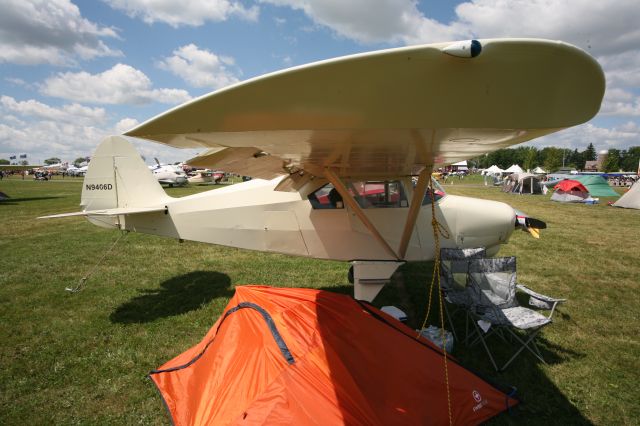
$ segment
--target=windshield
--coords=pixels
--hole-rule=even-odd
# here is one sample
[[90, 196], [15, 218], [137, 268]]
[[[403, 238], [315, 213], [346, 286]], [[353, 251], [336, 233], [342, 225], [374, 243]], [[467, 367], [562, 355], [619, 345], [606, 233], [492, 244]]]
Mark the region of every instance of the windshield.
[[[434, 190], [434, 197], [436, 202], [444, 197], [446, 193], [443, 188], [436, 179], [433, 177], [431, 177]], [[427, 188], [425, 195], [423, 199], [422, 205], [426, 205], [431, 204], [432, 198], [430, 192], [430, 188]], [[415, 181], [414, 184], [415, 187]]]

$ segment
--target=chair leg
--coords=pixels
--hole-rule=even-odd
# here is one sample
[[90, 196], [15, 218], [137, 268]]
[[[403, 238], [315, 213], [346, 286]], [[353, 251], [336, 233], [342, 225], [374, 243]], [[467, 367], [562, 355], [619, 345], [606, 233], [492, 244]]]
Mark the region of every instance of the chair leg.
[[445, 312], [446, 317], [447, 315], [448, 322], [451, 328], [455, 341], [458, 341], [458, 337], [454, 327], [452, 315], [449, 310], [447, 303], [443, 301], [444, 308]]
[[[537, 358], [543, 363], [546, 364], [533, 340], [542, 329], [538, 329], [530, 333], [526, 341], [524, 341], [512, 330], [508, 329], [512, 336], [521, 343], [521, 347], [516, 352], [505, 364], [501, 369], [503, 372], [517, 356], [526, 348]], [[535, 347], [535, 350], [528, 345], [532, 342]]]
[[478, 337], [474, 342], [479, 339], [483, 346], [490, 359], [490, 360], [496, 371], [500, 371], [486, 343], [483, 335], [482, 334], [483, 331], [480, 328], [478, 324], [474, 321], [473, 323], [475, 328], [478, 335]]

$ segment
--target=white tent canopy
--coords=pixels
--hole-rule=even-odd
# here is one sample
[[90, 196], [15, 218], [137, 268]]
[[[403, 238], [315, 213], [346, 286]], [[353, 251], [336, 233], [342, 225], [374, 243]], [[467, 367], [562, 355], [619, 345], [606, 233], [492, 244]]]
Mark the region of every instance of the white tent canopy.
[[514, 164], [504, 171], [506, 172], [513, 173], [523, 173], [524, 171], [521, 167], [516, 164]]
[[501, 168], [495, 165], [492, 165], [492, 166], [486, 169], [485, 172], [488, 174], [492, 174], [505, 172]]
[[640, 179], [620, 198], [612, 206], [627, 208], [640, 209]]
[[546, 174], [547, 172], [545, 170], [538, 166], [533, 171], [532, 169], [532, 173], [537, 174]]
[[455, 163], [453, 163], [452, 166], [456, 166], [458, 170], [468, 170], [468, 168], [467, 161], [465, 160]]

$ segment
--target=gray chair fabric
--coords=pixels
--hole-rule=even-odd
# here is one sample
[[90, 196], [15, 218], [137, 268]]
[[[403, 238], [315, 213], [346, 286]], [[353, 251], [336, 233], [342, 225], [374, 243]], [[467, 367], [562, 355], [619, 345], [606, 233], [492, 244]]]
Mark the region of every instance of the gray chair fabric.
[[[469, 259], [483, 258], [486, 254], [485, 248], [469, 248], [465, 249], [443, 248], [440, 252], [440, 283], [443, 297], [447, 303], [444, 304], [446, 315], [450, 326], [456, 340], [459, 340], [453, 322], [453, 318], [460, 308], [464, 309], [465, 313], [472, 307], [472, 302], [467, 287]], [[450, 310], [446, 304], [454, 305], [454, 309]]]
[[[524, 349], [528, 350], [541, 361], [545, 362], [535, 343], [535, 338], [542, 328], [552, 322], [551, 318], [557, 305], [567, 300], [553, 298], [539, 294], [517, 283], [516, 258], [512, 257], [485, 259], [469, 259], [468, 291], [471, 302], [471, 312], [475, 319], [474, 324], [477, 334], [475, 342], [480, 341], [484, 347], [494, 367], [499, 371], [504, 370]], [[503, 331], [521, 345], [513, 356], [499, 369], [486, 342], [489, 335]], [[518, 288], [530, 296], [530, 306], [551, 310], [550, 316], [546, 316], [537, 311], [519, 305], [515, 294]], [[483, 324], [491, 327], [485, 332], [479, 325]]]

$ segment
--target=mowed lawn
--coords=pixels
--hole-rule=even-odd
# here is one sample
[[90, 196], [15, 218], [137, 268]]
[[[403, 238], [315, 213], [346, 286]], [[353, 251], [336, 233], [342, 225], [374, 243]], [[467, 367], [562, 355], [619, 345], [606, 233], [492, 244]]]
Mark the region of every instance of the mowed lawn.
[[[93, 268], [120, 233], [95, 227], [80, 217], [44, 221], [34, 219], [38, 216], [78, 210], [82, 180], [70, 179], [39, 182], [11, 178], [0, 181], [0, 190], [11, 197], [0, 204], [0, 424], [169, 424], [160, 396], [146, 374], [199, 341], [219, 316], [237, 285], [256, 283], [290, 287], [313, 287], [348, 293], [352, 290], [346, 279], [347, 264], [255, 252], [136, 234], [126, 235], [100, 265]], [[557, 314], [557, 320], [543, 331], [540, 341], [548, 366], [528, 355], [520, 356], [506, 372], [496, 375], [482, 349], [457, 344], [454, 353], [461, 362], [500, 382], [516, 386], [524, 403], [510, 415], [504, 414], [493, 420], [491, 424], [638, 424], [640, 404], [635, 391], [640, 378], [640, 288], [640, 211], [608, 207], [604, 198], [599, 205], [566, 205], [550, 202], [547, 196], [523, 196], [504, 194], [494, 188], [459, 180], [445, 186], [449, 193], [503, 201], [549, 224], [539, 241], [517, 230], [499, 255], [517, 255], [519, 280], [542, 293], [570, 299]], [[411, 326], [421, 324], [426, 307], [432, 262], [405, 265], [373, 304], [396, 304], [411, 314]], [[206, 186], [168, 189], [169, 194], [178, 197], [212, 188]], [[64, 291], [93, 270], [83, 290], [77, 294]], [[508, 357], [508, 346], [494, 340], [498, 357]], [[430, 323], [437, 323], [437, 312], [433, 312]]]

